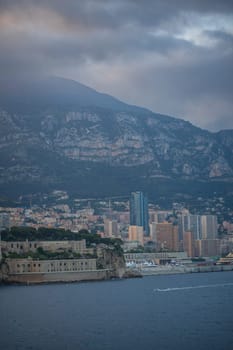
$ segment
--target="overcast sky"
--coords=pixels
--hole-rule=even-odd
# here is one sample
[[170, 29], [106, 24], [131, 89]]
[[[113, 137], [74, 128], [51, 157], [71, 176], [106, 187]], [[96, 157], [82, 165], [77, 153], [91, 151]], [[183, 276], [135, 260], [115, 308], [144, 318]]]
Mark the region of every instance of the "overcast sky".
[[23, 75], [34, 73], [54, 75], [70, 78], [81, 82], [99, 91], [108, 93], [126, 102], [146, 107], [154, 111], [188, 120], [195, 125], [214, 131], [233, 127], [233, 1], [227, 0], [68, 0], [30, 0], [0, 0], [0, 76], [5, 77], [19, 73]]

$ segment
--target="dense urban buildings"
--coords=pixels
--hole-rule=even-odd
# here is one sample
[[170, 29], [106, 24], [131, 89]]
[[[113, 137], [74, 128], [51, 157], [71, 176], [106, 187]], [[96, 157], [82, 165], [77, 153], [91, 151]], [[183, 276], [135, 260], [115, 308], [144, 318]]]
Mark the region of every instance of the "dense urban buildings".
[[[185, 252], [190, 257], [216, 256], [225, 255], [233, 250], [233, 225], [232, 221], [223, 221], [217, 222], [217, 215], [209, 214], [206, 210], [198, 214], [191, 213], [188, 209], [183, 207], [177, 203], [169, 210], [162, 210], [154, 205], [148, 205], [148, 201], [146, 197], [141, 191], [131, 193], [129, 200], [114, 200], [98, 201], [93, 207], [89, 200], [75, 200], [75, 205], [71, 206], [67, 203], [61, 203], [67, 198], [63, 197], [58, 199], [55, 205], [33, 205], [25, 207], [0, 207], [0, 226], [2, 230], [12, 227], [22, 226], [31, 227], [38, 229], [39, 227], [54, 228], [69, 230], [73, 232], [78, 232], [83, 229], [107, 238], [121, 238], [124, 243], [123, 247], [125, 251], [179, 252]], [[19, 252], [22, 244], [18, 246]], [[14, 245], [11, 249], [16, 249]]]

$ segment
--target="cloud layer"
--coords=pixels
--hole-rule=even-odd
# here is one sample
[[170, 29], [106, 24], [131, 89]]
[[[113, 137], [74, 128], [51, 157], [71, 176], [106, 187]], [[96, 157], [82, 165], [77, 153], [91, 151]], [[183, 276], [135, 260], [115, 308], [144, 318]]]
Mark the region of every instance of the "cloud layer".
[[147, 107], [156, 112], [172, 115], [188, 120], [197, 125], [214, 131], [225, 128], [233, 128], [232, 103], [233, 82], [233, 3], [228, 1], [207, 0], [203, 1], [173, 0], [169, 1], [139, 0], [97, 0], [73, 1], [69, 0], [43, 1], [12, 0], [10, 1], [0, 1], [0, 76], [6, 79], [11, 76], [38, 74], [53, 74], [78, 80], [97, 89], [111, 94], [127, 102]]

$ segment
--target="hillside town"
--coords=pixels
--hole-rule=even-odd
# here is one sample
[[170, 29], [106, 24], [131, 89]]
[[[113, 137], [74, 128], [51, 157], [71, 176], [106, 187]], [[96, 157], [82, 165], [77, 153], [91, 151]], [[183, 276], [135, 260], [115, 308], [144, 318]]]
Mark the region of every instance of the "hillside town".
[[185, 252], [189, 258], [213, 257], [218, 257], [225, 256], [233, 250], [233, 222], [225, 220], [220, 221], [217, 215], [209, 214], [194, 213], [175, 202], [170, 210], [162, 210], [155, 205], [148, 203], [147, 196], [140, 192], [133, 192], [126, 201], [117, 199], [97, 201], [94, 205], [90, 200], [76, 200], [76, 207], [63, 203], [59, 204], [59, 200], [66, 199], [66, 194], [58, 190], [55, 195], [60, 197], [56, 204], [48, 205], [33, 205], [26, 207], [0, 207], [0, 224], [1, 230], [8, 229], [12, 227], [29, 227], [37, 229], [41, 227], [50, 228], [62, 229], [78, 233], [81, 230], [86, 230], [102, 237], [122, 239], [123, 244], [122, 246], [125, 253], [130, 252]]

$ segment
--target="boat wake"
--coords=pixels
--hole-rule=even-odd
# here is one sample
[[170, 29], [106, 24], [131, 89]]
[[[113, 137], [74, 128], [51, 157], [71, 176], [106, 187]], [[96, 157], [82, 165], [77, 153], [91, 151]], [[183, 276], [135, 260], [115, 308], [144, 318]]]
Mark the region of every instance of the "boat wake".
[[192, 286], [182, 287], [166, 288], [162, 289], [158, 288], [154, 289], [154, 292], [169, 292], [181, 290], [199, 289], [204, 288], [215, 288], [220, 287], [233, 286], [233, 283], [224, 283], [220, 284], [214, 284], [202, 285]]

